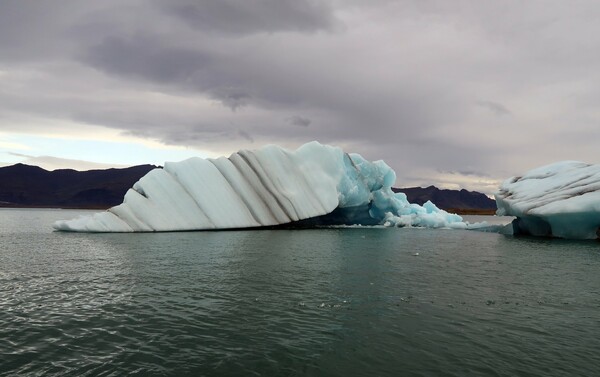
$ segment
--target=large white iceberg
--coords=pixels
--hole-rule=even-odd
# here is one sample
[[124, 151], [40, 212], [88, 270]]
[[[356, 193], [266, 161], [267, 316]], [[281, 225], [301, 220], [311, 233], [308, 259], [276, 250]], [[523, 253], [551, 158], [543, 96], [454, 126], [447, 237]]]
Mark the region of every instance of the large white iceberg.
[[538, 236], [549, 236], [573, 239], [591, 239], [600, 238], [600, 165], [594, 165], [576, 161], [563, 161], [534, 169], [519, 177], [513, 177], [503, 182], [495, 196], [498, 208], [497, 215], [517, 216], [512, 225], [513, 234], [528, 234]]
[[467, 228], [460, 216], [442, 211], [429, 201], [422, 206], [408, 203], [405, 193], [392, 193], [391, 187], [396, 178], [395, 172], [382, 161], [369, 162], [358, 154], [346, 154], [339, 148], [312, 142], [292, 151], [271, 145], [254, 151], [242, 150], [226, 158], [209, 159], [193, 158], [179, 162], [167, 162], [163, 169], [154, 169], [142, 178], [126, 193], [123, 203], [104, 212], [71, 220], [60, 220], [53, 225], [56, 230], [90, 232], [140, 232], [251, 228], [290, 224], [300, 226], [363, 224], [372, 225]]

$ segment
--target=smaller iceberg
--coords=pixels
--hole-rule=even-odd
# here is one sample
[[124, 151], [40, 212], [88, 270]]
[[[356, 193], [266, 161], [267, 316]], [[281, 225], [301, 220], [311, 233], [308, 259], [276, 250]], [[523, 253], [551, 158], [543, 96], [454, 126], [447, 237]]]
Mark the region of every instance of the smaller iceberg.
[[513, 177], [503, 182], [495, 196], [498, 209], [497, 215], [517, 216], [512, 225], [511, 234], [525, 234], [537, 236], [556, 237], [571, 239], [593, 239], [600, 238], [600, 165], [573, 161], [562, 161], [528, 171], [523, 176]]
[[271, 145], [254, 151], [244, 150], [234, 153], [228, 158], [209, 159], [193, 158], [179, 162], [166, 163], [163, 169], [154, 169], [142, 178], [126, 193], [123, 203], [104, 212], [71, 220], [60, 220], [53, 225], [56, 230], [83, 232], [145, 232], [253, 228], [283, 226], [356, 225], [408, 226], [438, 228], [444, 227], [465, 229], [469, 227], [460, 216], [441, 210], [429, 201], [422, 206], [409, 203], [405, 194], [392, 192], [391, 187], [396, 181], [396, 173], [382, 161], [371, 162], [354, 153], [345, 153], [339, 148], [311, 142], [293, 151]]

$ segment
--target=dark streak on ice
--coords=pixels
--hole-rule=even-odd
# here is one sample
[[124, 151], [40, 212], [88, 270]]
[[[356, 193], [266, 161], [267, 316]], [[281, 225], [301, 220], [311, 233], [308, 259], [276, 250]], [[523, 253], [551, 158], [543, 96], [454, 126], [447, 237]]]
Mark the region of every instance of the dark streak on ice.
[[139, 194], [140, 195], [147, 199], [149, 199], [145, 192], [144, 191], [141, 187], [137, 188], [135, 186], [131, 189], [133, 190]]
[[294, 220], [293, 215], [289, 211], [283, 204], [278, 196], [271, 190], [268, 177], [267, 177], [260, 173], [260, 167], [252, 163], [252, 159], [247, 151], [241, 151], [237, 153], [244, 161], [256, 176], [264, 188], [272, 197], [284, 214], [288, 219], [284, 222], [289, 222]]
[[[250, 187], [254, 188], [257, 195], [271, 215], [271, 216], [275, 222], [282, 222], [278, 217], [269, 204], [269, 200], [265, 197], [265, 193], [269, 194], [263, 186], [263, 191], [258, 187], [253, 186], [252, 181], [248, 175], [249, 172], [253, 172], [256, 177], [256, 173], [251, 169], [245, 169], [240, 165], [244, 164], [250, 167], [244, 159], [237, 153], [233, 153], [229, 159], [241, 175], [247, 182]], [[287, 221], [284, 218], [283, 221]]]

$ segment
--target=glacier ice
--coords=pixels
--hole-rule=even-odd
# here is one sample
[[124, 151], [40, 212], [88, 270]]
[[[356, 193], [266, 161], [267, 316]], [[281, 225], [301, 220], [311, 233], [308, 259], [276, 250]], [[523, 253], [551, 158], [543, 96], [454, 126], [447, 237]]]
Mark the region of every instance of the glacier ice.
[[512, 233], [517, 234], [528, 234], [536, 236], [549, 236], [572, 239], [591, 239], [600, 238], [600, 166], [576, 161], [563, 161], [534, 169], [519, 177], [513, 177], [503, 182], [495, 196], [498, 208], [497, 215], [508, 215], [517, 217], [512, 224]]
[[179, 162], [166, 162], [164, 168], [153, 169], [132, 186], [125, 195], [123, 203], [104, 212], [69, 220], [58, 221], [53, 225], [56, 230], [88, 232], [143, 232], [251, 228], [288, 224], [309, 225], [369, 225], [467, 228], [461, 217], [439, 209], [430, 201], [421, 206], [409, 203], [405, 194], [392, 192], [391, 188], [396, 178], [395, 172], [382, 161], [369, 162], [358, 154], [344, 152], [339, 148], [312, 142], [292, 151], [272, 145], [254, 151], [244, 150], [234, 153], [228, 158], [222, 157], [215, 159], [192, 158]]

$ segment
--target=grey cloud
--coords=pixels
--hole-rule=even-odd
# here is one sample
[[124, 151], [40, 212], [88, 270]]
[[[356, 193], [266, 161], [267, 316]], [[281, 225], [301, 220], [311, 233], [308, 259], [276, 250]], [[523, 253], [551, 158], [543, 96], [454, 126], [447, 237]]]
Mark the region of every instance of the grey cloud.
[[[418, 132], [425, 132], [423, 126], [433, 114], [403, 91], [385, 85], [377, 88], [369, 87], [368, 76], [350, 82], [323, 75], [332, 64], [324, 60], [316, 72], [309, 72], [300, 64], [287, 67], [289, 72], [274, 71], [269, 67], [252, 60], [247, 62], [237, 58], [235, 50], [226, 57], [218, 53], [212, 55], [195, 50], [175, 49], [164, 45], [165, 41], [147, 36], [138, 36], [130, 39], [107, 38], [101, 43], [91, 48], [85, 56], [85, 62], [105, 72], [134, 80], [145, 80], [164, 85], [166, 90], [176, 90], [193, 91], [210, 96], [232, 110], [236, 110], [245, 106], [254, 105], [272, 110], [292, 108], [301, 101], [315, 110], [335, 111], [338, 119], [327, 128], [323, 128], [314, 137], [329, 137], [334, 139], [351, 127], [355, 137], [363, 134], [372, 138], [387, 139], [408, 127], [414, 127], [413, 133], [404, 135], [405, 140]], [[443, 104], [446, 100], [434, 93], [428, 93], [429, 100], [437, 105], [438, 109], [443, 109], [447, 118], [451, 119], [456, 111], [454, 104]], [[295, 125], [307, 125], [308, 117], [291, 117], [289, 123]], [[275, 65], [280, 58], [277, 51], [267, 51]], [[373, 127], [380, 128], [388, 125], [385, 133], [373, 133]], [[411, 94], [422, 92], [427, 93], [428, 88], [412, 89]], [[303, 71], [301, 80], [295, 79], [295, 71]], [[360, 83], [360, 89], [353, 88]], [[271, 132], [278, 133], [275, 128]]]
[[476, 102], [477, 104], [478, 105], [491, 111], [494, 113], [499, 116], [505, 115], [509, 115], [512, 113], [505, 106], [499, 103], [491, 101], [485, 101], [481, 100]]
[[254, 143], [254, 138], [247, 132], [243, 130], [238, 130], [238, 132], [237, 133], [243, 138], [252, 143]]
[[198, 79], [213, 62], [212, 58], [207, 54], [189, 49], [166, 47], [156, 40], [152, 40], [150, 36], [137, 35], [129, 38], [110, 36], [106, 37], [98, 44], [87, 49], [82, 56], [83, 61], [99, 69], [112, 74], [141, 78], [162, 83], [183, 83]]
[[206, 0], [198, 1], [178, 0], [166, 2], [158, 2], [159, 6], [170, 14], [182, 20], [192, 27], [204, 31], [242, 35], [250, 33], [288, 31], [310, 32], [331, 29], [334, 24], [332, 9], [326, 1], [308, 0], [246, 0], [242, 1], [230, 0]]
[[49, 2], [31, 2], [16, 0], [5, 0], [0, 3], [0, 48], [2, 52], [0, 56], [0, 61], [9, 62], [33, 59], [45, 59], [57, 57], [65, 50], [64, 42], [60, 39], [51, 38], [61, 32], [60, 24], [72, 14], [73, 8], [67, 9], [63, 12], [57, 12], [57, 5]]
[[251, 99], [251, 95], [247, 93], [242, 89], [233, 88], [227, 87], [218, 87], [207, 92], [212, 97], [220, 101], [224, 105], [229, 108], [233, 111], [248, 104]]
[[204, 93], [218, 101], [233, 111], [248, 104], [253, 96], [239, 83], [244, 83], [248, 78], [240, 79], [240, 73], [232, 74], [232, 71], [244, 72], [244, 62], [232, 63], [235, 57], [201, 51], [195, 46], [187, 48], [178, 48], [170, 47], [158, 38], [154, 38], [150, 35], [136, 35], [129, 38], [122, 38], [110, 36], [98, 44], [87, 49], [82, 57], [82, 61], [102, 71], [112, 75], [117, 75], [131, 80], [146, 81], [164, 85], [166, 90], [180, 90]]
[[448, 170], [436, 169], [439, 173], [455, 175], [460, 175], [478, 177], [489, 177], [489, 174], [485, 172], [473, 170]]
[[312, 123], [311, 119], [304, 117], [296, 115], [286, 119], [286, 120], [290, 125], [303, 127], [307, 127]]
[[[436, 91], [435, 85], [420, 83], [411, 76], [393, 82], [371, 70], [370, 62], [357, 60], [347, 66], [355, 68], [343, 75], [332, 75], [344, 62], [331, 58], [330, 48], [337, 48], [333, 41], [315, 51], [309, 65], [305, 61], [307, 55], [298, 48], [282, 52], [277, 44], [271, 47], [272, 36], [254, 36], [252, 44], [264, 46], [256, 52], [237, 41], [221, 40], [222, 45], [216, 46], [202, 37], [194, 39], [193, 35], [158, 35], [147, 32], [123, 36], [107, 36], [84, 52], [82, 61], [110, 75], [116, 75], [132, 82], [156, 83], [163, 86], [162, 90], [200, 93], [216, 100], [234, 111], [250, 106], [277, 113], [302, 106], [310, 117], [292, 118], [289, 123], [295, 125], [305, 125], [312, 115], [324, 113], [328, 121], [319, 123], [325, 126], [309, 134], [282, 130], [275, 127], [256, 133], [269, 137], [286, 137], [317, 138], [323, 140], [354, 138], [383, 142], [401, 137], [404, 144], [420, 134], [425, 135], [436, 123], [436, 118], [442, 114], [447, 122], [458, 118], [461, 111], [452, 97]], [[172, 43], [183, 38], [194, 43]], [[426, 103], [418, 98], [427, 98]], [[346, 79], [352, 74], [352, 80]]]

